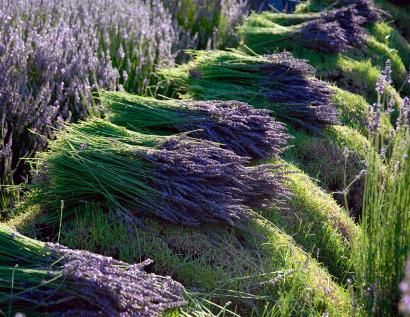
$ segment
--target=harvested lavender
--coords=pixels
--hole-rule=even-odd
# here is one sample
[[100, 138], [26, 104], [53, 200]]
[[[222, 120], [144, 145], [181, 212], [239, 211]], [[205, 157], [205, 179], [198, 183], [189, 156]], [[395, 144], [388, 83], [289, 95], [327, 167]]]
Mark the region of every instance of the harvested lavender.
[[227, 148], [239, 155], [259, 159], [264, 159], [280, 155], [290, 137], [286, 132], [284, 125], [271, 118], [269, 111], [253, 109], [250, 105], [236, 101], [199, 101], [159, 100], [122, 93], [112, 92], [101, 92], [101, 100], [108, 112], [110, 121], [114, 123], [132, 130], [142, 131], [147, 133], [166, 134], [191, 131], [190, 136], [204, 139], [222, 144]]
[[[362, 15], [358, 4], [345, 7], [319, 14], [314, 14], [300, 15], [297, 21], [302, 23], [296, 24], [288, 21], [291, 25], [285, 26], [281, 26], [275, 23], [276, 17], [274, 14], [254, 15], [241, 27], [240, 34], [242, 39], [246, 45], [257, 52], [264, 53], [271, 52], [281, 49], [302, 47], [330, 53], [338, 53], [347, 51], [351, 47], [360, 47], [363, 43], [365, 38], [366, 32], [362, 25], [370, 21], [368, 17]], [[279, 16], [278, 20], [280, 23], [281, 19]]]
[[347, 38], [346, 33], [337, 21], [329, 22], [319, 19], [305, 23], [295, 34], [290, 37], [281, 39], [285, 41], [289, 40], [294, 41], [303, 47], [310, 48], [325, 52], [334, 53], [344, 52], [348, 50], [349, 46], [348, 47], [349, 42]]
[[144, 273], [143, 268], [152, 262], [147, 260], [139, 264], [130, 265], [112, 258], [99, 255], [85, 251], [72, 250], [58, 244], [40, 242], [23, 236], [0, 224], [0, 311], [17, 312], [24, 313], [28, 315], [42, 313], [53, 316], [161, 316], [164, 311], [185, 305], [183, 286], [170, 278]]
[[288, 52], [278, 54], [263, 56], [248, 55], [237, 51], [214, 51], [210, 52], [200, 51], [195, 53], [194, 60], [188, 64], [176, 68], [162, 69], [161, 74], [168, 84], [174, 85], [176, 92], [180, 97], [210, 100], [220, 99], [225, 100], [233, 99], [248, 103], [255, 107], [271, 110], [276, 118], [289, 122], [297, 126], [320, 132], [321, 128], [327, 125], [338, 123], [338, 112], [332, 101], [334, 91], [326, 83], [313, 78], [314, 70], [305, 60], [296, 59]]
[[380, 20], [381, 18], [379, 11], [376, 7], [373, 0], [339, 0], [339, 5], [342, 7], [347, 6], [351, 6], [357, 10], [358, 15], [366, 19], [364, 23], [374, 23]]
[[322, 18], [325, 23], [330, 23], [337, 22], [343, 30], [349, 46], [359, 46], [363, 45], [364, 40], [366, 32], [362, 25], [366, 23], [367, 19], [359, 14], [358, 10], [353, 6], [348, 6], [348, 7], [335, 10], [322, 14]]
[[62, 198], [68, 208], [85, 201], [103, 200], [131, 210], [138, 216], [156, 216], [174, 223], [195, 226], [204, 223], [222, 222], [236, 224], [248, 220], [252, 207], [259, 208], [273, 202], [279, 202], [289, 193], [283, 185], [285, 173], [281, 171], [281, 166], [267, 164], [254, 167], [244, 167], [250, 159], [238, 155], [211, 142], [190, 138], [185, 135], [173, 137], [161, 137], [136, 133], [95, 118], [91, 121], [67, 127], [64, 132], [59, 133], [57, 140], [50, 143], [50, 150], [39, 156], [39, 173], [36, 178], [41, 189], [39, 194], [46, 206], [57, 209]]

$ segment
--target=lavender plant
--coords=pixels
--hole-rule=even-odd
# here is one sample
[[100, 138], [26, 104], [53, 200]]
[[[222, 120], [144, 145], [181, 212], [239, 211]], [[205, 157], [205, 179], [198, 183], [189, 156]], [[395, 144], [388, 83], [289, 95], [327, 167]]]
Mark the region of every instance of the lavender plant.
[[404, 277], [403, 281], [401, 282], [399, 286], [401, 294], [401, 300], [399, 304], [399, 310], [401, 314], [405, 316], [409, 316], [410, 314], [410, 260], [407, 260], [407, 262], [405, 266]]
[[19, 160], [45, 148], [47, 139], [52, 137], [52, 127], [61, 127], [60, 122], [82, 119], [94, 111], [92, 92], [99, 88], [116, 89], [122, 85], [126, 90], [142, 92], [150, 79], [151, 74], [157, 65], [172, 63], [178, 44], [178, 30], [173, 25], [171, 16], [158, 1], [126, 0], [119, 1], [105, 0], [68, 1], [54, 0], [43, 1], [3, 0], [0, 3], [0, 105], [1, 115], [0, 176], [2, 184], [18, 183], [24, 181], [27, 174], [27, 164]]
[[391, 116], [390, 95], [386, 93], [385, 86], [390, 80], [389, 63], [379, 80], [376, 89], [379, 95], [378, 101], [373, 107], [369, 107], [369, 115], [370, 147], [368, 152], [362, 221], [362, 233], [356, 242], [353, 254], [353, 262], [356, 273], [357, 296], [359, 303], [359, 311], [370, 316], [397, 316], [397, 309], [400, 298], [398, 286], [403, 276], [403, 270], [405, 262], [410, 250], [410, 237], [408, 233], [410, 229], [410, 163], [409, 159], [410, 151], [410, 126], [408, 116], [410, 109], [410, 100], [405, 98], [400, 109], [400, 114], [396, 124], [396, 129], [392, 130], [390, 140], [384, 140], [382, 132], [382, 115]]
[[245, 167], [250, 158], [241, 157], [211, 142], [198, 140], [182, 135], [174, 137], [160, 137], [132, 132], [99, 119], [67, 127], [64, 132], [59, 133], [57, 140], [50, 143], [50, 150], [39, 155], [39, 171], [36, 177], [40, 196], [44, 206], [57, 210], [61, 199], [69, 209], [83, 202], [104, 200], [120, 208], [126, 208], [138, 216], [146, 216], [153, 215], [174, 223], [196, 226], [202, 223], [210, 223], [223, 222], [231, 224], [240, 224], [248, 219], [252, 207], [259, 208], [275, 202], [279, 203], [289, 192], [283, 185], [283, 181], [286, 176], [281, 170], [281, 166], [268, 164], [252, 167]]
[[162, 69], [160, 73], [164, 79], [163, 85], [170, 89], [165, 93], [176, 94], [183, 98], [192, 98], [210, 100], [229, 100], [233, 99], [248, 103], [255, 107], [271, 110], [276, 118], [289, 122], [300, 127], [319, 132], [322, 127], [338, 123], [338, 113], [332, 101], [334, 91], [325, 83], [313, 77], [315, 69], [304, 60], [294, 58], [289, 52], [265, 56], [251, 55], [237, 51], [230, 51], [214, 51], [210, 52], [200, 51], [194, 53], [194, 60], [188, 64], [175, 68]]
[[132, 265], [110, 258], [85, 251], [69, 249], [59, 244], [40, 242], [21, 235], [0, 224], [0, 311], [8, 314], [23, 313], [28, 315], [39, 314], [50, 316], [162, 316], [164, 311], [185, 305], [184, 295], [185, 291], [182, 285], [168, 277], [145, 273], [142, 269], [152, 262], [148, 260]]
[[264, 159], [277, 156], [282, 152], [290, 137], [286, 132], [285, 126], [271, 117], [269, 111], [253, 109], [250, 105], [236, 101], [199, 101], [159, 100], [122, 93], [114, 92], [101, 92], [100, 97], [110, 121], [121, 126], [144, 133], [168, 134], [192, 131], [190, 136], [219, 143], [239, 155], [259, 159]]
[[244, 0], [174, 0], [172, 1], [162, 0], [165, 7], [168, 8], [172, 15], [176, 20], [182, 31], [183, 37], [192, 41], [190, 46], [194, 45], [195, 48], [202, 49], [208, 48], [210, 49], [227, 47], [225, 45], [234, 45], [237, 41], [237, 36], [235, 31], [235, 27], [240, 24], [249, 11], [248, 1]]

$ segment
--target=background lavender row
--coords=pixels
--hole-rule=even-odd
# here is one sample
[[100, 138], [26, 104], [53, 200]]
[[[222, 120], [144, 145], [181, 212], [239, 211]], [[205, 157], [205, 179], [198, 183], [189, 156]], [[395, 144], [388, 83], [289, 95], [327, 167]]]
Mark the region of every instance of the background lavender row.
[[[0, 0], [0, 109], [1, 113], [0, 176], [2, 185], [24, 181], [27, 174], [27, 164], [19, 163], [19, 159], [45, 148], [47, 138], [51, 137], [51, 127], [59, 127], [59, 121], [73, 121], [86, 117], [93, 109], [92, 93], [96, 88], [121, 89], [138, 93], [145, 93], [149, 83], [153, 81], [152, 74], [155, 68], [173, 63], [181, 50], [186, 47], [221, 46], [230, 35], [232, 24], [238, 23], [246, 9], [245, 4], [239, 0], [178, 0], [174, 1], [150, 0], [34, 0], [29, 2], [21, 0]], [[205, 28], [204, 21], [212, 21]]]

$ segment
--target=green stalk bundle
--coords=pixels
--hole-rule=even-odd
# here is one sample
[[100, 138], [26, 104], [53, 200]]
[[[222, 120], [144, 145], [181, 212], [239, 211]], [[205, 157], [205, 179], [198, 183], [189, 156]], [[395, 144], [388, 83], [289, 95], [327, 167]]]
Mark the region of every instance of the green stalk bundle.
[[264, 159], [276, 157], [282, 152], [290, 137], [286, 132], [285, 126], [271, 117], [269, 111], [254, 109], [250, 105], [236, 101], [200, 101], [158, 100], [124, 93], [104, 91], [100, 93], [100, 98], [111, 122], [142, 133], [153, 133], [163, 135], [169, 135], [179, 133], [190, 132], [190, 136], [219, 143], [239, 155], [257, 159]]
[[[126, 208], [136, 215], [149, 216], [156, 216], [174, 223], [196, 226], [202, 223], [226, 222], [232, 224], [247, 220], [253, 207], [260, 208], [276, 201], [279, 203], [283, 197], [289, 195], [287, 190], [282, 184], [286, 174], [280, 171], [280, 166], [268, 164], [252, 167], [244, 167], [250, 159], [238, 155], [211, 142], [190, 138], [185, 135], [170, 137], [153, 136], [130, 131], [100, 119], [95, 119], [67, 127], [57, 135], [57, 141], [50, 142], [49, 151], [38, 155], [38, 172], [35, 177], [42, 203], [49, 209], [57, 210], [62, 199], [67, 210], [88, 201], [102, 201], [110, 203], [119, 209]], [[50, 220], [57, 221], [56, 212], [54, 216], [49, 215]]]
[[284, 49], [296, 49], [301, 47], [315, 50], [327, 53], [338, 53], [345, 52], [352, 47], [361, 47], [364, 41], [366, 31], [362, 26], [377, 19], [368, 17], [364, 14], [354, 5], [327, 12], [308, 14], [298, 14], [294, 17], [292, 16], [288, 17], [271, 13], [266, 13], [259, 15], [253, 14], [241, 28], [239, 32], [241, 38], [246, 45], [255, 51], [261, 53], [280, 51]]
[[0, 225], [0, 314], [10, 316], [20, 312], [31, 316], [161, 316], [165, 310], [175, 308], [186, 304], [183, 296], [185, 292], [182, 285], [168, 278], [146, 273], [141, 269], [152, 261], [132, 265], [106, 257], [85, 251], [72, 250], [58, 244], [43, 243], [18, 234], [4, 225]]
[[168, 85], [171, 94], [176, 92], [180, 97], [207, 100], [237, 100], [248, 103], [257, 108], [271, 110], [276, 118], [289, 122], [300, 127], [319, 132], [322, 127], [338, 123], [338, 113], [332, 102], [333, 90], [325, 83], [314, 78], [314, 69], [306, 61], [293, 58], [291, 54], [286, 52], [279, 54], [263, 56], [246, 54], [235, 50], [229, 51], [204, 51], [192, 52], [194, 60], [187, 64], [174, 68], [162, 69], [160, 73], [164, 79], [163, 86]]

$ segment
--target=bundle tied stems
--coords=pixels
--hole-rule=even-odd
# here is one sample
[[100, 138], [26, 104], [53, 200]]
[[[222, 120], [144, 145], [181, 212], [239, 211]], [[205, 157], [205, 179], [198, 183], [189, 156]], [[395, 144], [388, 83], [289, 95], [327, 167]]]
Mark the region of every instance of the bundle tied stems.
[[58, 244], [40, 242], [18, 234], [4, 225], [0, 225], [0, 311], [8, 314], [20, 312], [32, 316], [94, 316], [98, 315], [111, 316], [161, 316], [165, 310], [176, 308], [186, 304], [184, 299], [185, 291], [182, 285], [168, 277], [145, 273], [142, 269], [152, 261], [147, 260], [139, 264], [132, 265], [107, 257], [80, 250], [72, 250]]
[[239, 34], [245, 45], [260, 53], [271, 53], [280, 50], [291, 48], [297, 49], [301, 47], [329, 53], [343, 53], [353, 47], [362, 47], [367, 33], [363, 26], [367, 24], [377, 22], [380, 18], [378, 11], [371, 4], [364, 1], [359, 1], [334, 10], [321, 13], [301, 14], [289, 17], [270, 13], [260, 14], [262, 15], [253, 14], [240, 29]]
[[256, 109], [245, 103], [237, 101], [203, 101], [159, 100], [118, 92], [101, 91], [100, 98], [109, 119], [113, 123], [139, 132], [166, 135], [189, 132], [189, 136], [207, 140], [217, 143], [241, 156], [249, 157], [253, 159], [266, 159], [279, 156], [283, 151], [290, 137], [286, 132], [285, 126], [273, 118], [268, 110]]
[[202, 51], [192, 52], [193, 59], [190, 63], [174, 68], [162, 69], [160, 72], [168, 89], [182, 98], [190, 98], [206, 100], [229, 100], [233, 99], [249, 103], [252, 107], [271, 110], [274, 117], [299, 127], [318, 132], [325, 126], [339, 123], [338, 112], [333, 103], [332, 98], [334, 91], [327, 83], [314, 78], [315, 69], [304, 60], [294, 58], [289, 52], [263, 56], [241, 52], [236, 50], [228, 51]]
[[[100, 119], [95, 119], [68, 126], [57, 135], [57, 140], [50, 142], [49, 151], [39, 154], [35, 182], [43, 208], [58, 210], [60, 201], [64, 199], [65, 211], [85, 202], [103, 201], [120, 208], [128, 209], [136, 216], [156, 216], [173, 223], [194, 226], [204, 223], [218, 223], [239, 224], [248, 220], [253, 208], [262, 208], [273, 203], [279, 204], [290, 194], [283, 184], [286, 174], [281, 165], [266, 164], [248, 167], [249, 158], [239, 156], [215, 143], [191, 138], [186, 135], [179, 135], [171, 137], [155, 136], [133, 132]], [[50, 222], [57, 221], [56, 212], [49, 217]]]

